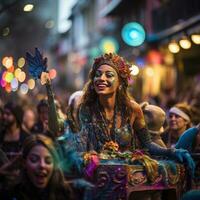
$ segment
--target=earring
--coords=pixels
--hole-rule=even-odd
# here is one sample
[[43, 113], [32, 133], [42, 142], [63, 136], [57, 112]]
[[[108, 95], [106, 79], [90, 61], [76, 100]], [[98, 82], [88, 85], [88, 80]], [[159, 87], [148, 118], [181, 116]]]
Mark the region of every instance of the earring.
[[122, 85], [120, 85], [119, 88], [119, 90], [122, 90]]

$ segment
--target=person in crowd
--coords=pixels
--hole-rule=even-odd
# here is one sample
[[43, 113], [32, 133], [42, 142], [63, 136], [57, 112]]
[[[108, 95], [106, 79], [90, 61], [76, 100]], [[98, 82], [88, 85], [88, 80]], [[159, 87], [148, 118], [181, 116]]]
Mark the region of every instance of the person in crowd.
[[0, 134], [0, 147], [6, 154], [9, 159], [11, 159], [21, 153], [21, 151], [22, 145], [25, 139], [28, 135], [29, 134], [22, 129], [23, 111], [22, 107], [12, 102], [9, 102], [5, 104], [3, 110], [3, 129]]
[[154, 105], [150, 105], [148, 102], [144, 102], [140, 105], [143, 111], [145, 120], [148, 130], [151, 135], [152, 141], [161, 146], [162, 147], [166, 148], [166, 146], [163, 141], [162, 142], [161, 136], [164, 131], [163, 125], [164, 125], [166, 119], [166, 115], [164, 110], [158, 106]]
[[43, 100], [40, 100], [37, 106], [37, 110], [38, 118], [37, 122], [34, 124], [32, 129], [31, 130], [32, 133], [36, 134], [40, 133], [38, 134], [43, 134], [47, 136], [52, 138], [53, 140], [54, 136], [52, 132], [51, 130], [50, 132], [49, 125], [49, 121], [48, 123], [49, 115], [49, 110], [48, 101], [45, 99], [41, 99]]
[[186, 130], [192, 126], [191, 110], [190, 106], [186, 103], [177, 103], [179, 104], [175, 104], [169, 111], [168, 122], [168, 126], [164, 132], [162, 136], [162, 138], [167, 147], [174, 147], [179, 138], [183, 133]]
[[198, 125], [190, 128], [185, 131], [184, 132], [180, 137], [178, 141], [175, 146], [177, 148], [187, 149], [189, 152], [194, 153], [200, 153], [200, 122]]
[[79, 131], [80, 131], [80, 127], [78, 117], [78, 109], [80, 102], [80, 100], [83, 94], [83, 91], [79, 90], [80, 91], [77, 91], [71, 94], [69, 98], [68, 104], [67, 115], [67, 119], [69, 126], [69, 127], [73, 133], [75, 133]]
[[23, 122], [22, 126], [25, 131], [30, 134], [31, 133], [31, 129], [32, 129], [35, 123], [36, 119], [35, 114], [32, 108], [28, 108], [24, 110], [24, 113]]
[[[112, 141], [118, 144], [120, 151], [125, 151], [127, 150], [132, 151], [136, 149], [136, 137], [137, 137], [143, 148], [153, 155], [166, 156], [177, 159], [181, 162], [186, 161], [190, 169], [194, 173], [194, 163], [187, 150], [175, 149], [165, 149], [152, 142], [151, 138], [145, 123], [143, 113], [140, 107], [129, 95], [127, 91], [128, 85], [128, 80], [130, 76], [130, 65], [121, 57], [115, 54], [109, 53], [96, 58], [89, 75], [89, 81], [85, 84], [84, 93], [81, 99], [79, 110], [79, 121], [81, 130], [77, 137], [80, 137], [78, 146], [82, 145], [82, 151], [89, 151], [93, 150], [97, 152], [101, 151], [106, 143]], [[45, 61], [37, 48], [34, 57], [28, 54], [26, 59], [29, 64], [29, 72], [34, 76], [38, 78], [42, 78], [42, 72], [46, 72], [47, 64]], [[49, 96], [53, 98], [52, 91]], [[57, 118], [56, 114], [53, 119]], [[47, 84], [46, 87], [50, 87]], [[58, 120], [54, 120], [55, 123]]]
[[57, 200], [74, 199], [72, 190], [69, 185], [65, 180], [62, 172], [59, 166], [59, 161], [56, 149], [54, 144], [52, 140], [48, 137], [44, 135], [39, 134], [35, 134], [28, 137], [25, 141], [23, 145], [22, 152], [22, 160], [20, 160], [22, 164], [21, 169], [21, 177], [18, 179], [19, 181], [9, 188], [0, 192], [0, 199], [4, 199], [11, 200], [11, 199], [22, 200]]

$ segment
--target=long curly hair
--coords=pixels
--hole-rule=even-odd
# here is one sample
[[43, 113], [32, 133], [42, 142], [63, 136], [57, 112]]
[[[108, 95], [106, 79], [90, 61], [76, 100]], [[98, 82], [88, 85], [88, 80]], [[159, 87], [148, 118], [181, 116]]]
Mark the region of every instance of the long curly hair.
[[[85, 85], [84, 90], [83, 88], [84, 94], [81, 100], [80, 107], [82, 108], [86, 107], [93, 108], [96, 103], [98, 100], [98, 96], [94, 88], [93, 83], [96, 71], [101, 65], [106, 64], [114, 68], [116, 71], [118, 75], [120, 81], [120, 85], [117, 90], [116, 99], [116, 100], [118, 111], [122, 111], [126, 115], [122, 117], [129, 118], [129, 117], [133, 110], [131, 103], [132, 98], [129, 94], [127, 88], [128, 90], [128, 80], [130, 76], [130, 64], [129, 64], [121, 57], [115, 54], [105, 54], [95, 59], [92, 68], [89, 73], [88, 81]], [[91, 109], [94, 110], [90, 112], [95, 112], [95, 109]]]

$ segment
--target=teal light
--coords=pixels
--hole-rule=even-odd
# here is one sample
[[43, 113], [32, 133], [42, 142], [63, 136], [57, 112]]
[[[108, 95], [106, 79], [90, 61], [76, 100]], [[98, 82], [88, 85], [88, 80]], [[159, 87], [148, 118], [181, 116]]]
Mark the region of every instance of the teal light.
[[100, 48], [103, 53], [117, 53], [119, 49], [119, 45], [117, 40], [115, 38], [111, 37], [104, 37], [100, 42]]
[[122, 34], [122, 37], [125, 43], [131, 46], [139, 46], [143, 43], [145, 39], [145, 34], [146, 36], [144, 28], [139, 23], [135, 22], [132, 22], [127, 24], [123, 27], [121, 34]]

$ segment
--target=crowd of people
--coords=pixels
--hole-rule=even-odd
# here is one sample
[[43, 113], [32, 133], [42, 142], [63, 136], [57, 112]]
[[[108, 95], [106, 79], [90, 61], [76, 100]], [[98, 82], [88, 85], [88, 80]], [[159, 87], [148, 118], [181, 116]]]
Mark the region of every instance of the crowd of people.
[[[200, 126], [198, 121], [193, 122], [193, 116], [191, 106], [185, 102], [179, 102], [175, 104], [168, 110], [164, 110], [158, 105], [152, 105], [147, 102], [137, 103], [134, 99], [128, 92], [128, 81], [130, 77], [130, 64], [123, 58], [115, 54], [105, 54], [95, 59], [93, 65], [89, 74], [88, 81], [82, 91], [78, 91], [71, 95], [68, 104], [66, 104], [67, 109], [66, 115], [62, 109], [60, 103], [55, 99], [50, 79], [48, 75], [46, 62], [37, 48], [35, 55], [27, 54], [27, 62], [30, 68], [29, 72], [45, 84], [47, 92], [47, 98], [41, 99], [35, 109], [19, 105], [14, 102], [5, 103], [1, 109], [0, 130], [0, 181], [0, 199], [6, 199], [10, 200], [14, 198], [18, 200], [27, 199], [47, 199], [51, 200], [72, 199], [93, 199], [88, 191], [94, 186], [89, 182], [84, 179], [83, 164], [81, 156], [83, 152], [92, 152], [100, 153], [106, 144], [112, 141], [119, 146], [119, 151], [123, 152], [141, 149], [149, 155], [165, 157], [185, 164], [188, 168], [192, 177], [195, 172], [195, 163], [191, 155], [200, 152]], [[67, 171], [75, 174], [79, 174], [79, 178], [68, 179], [65, 173]], [[193, 198], [200, 198], [199, 192], [192, 192]], [[63, 146], [66, 152], [63, 157]], [[182, 198], [186, 199], [189, 194]], [[67, 162], [63, 162], [66, 158]]]

